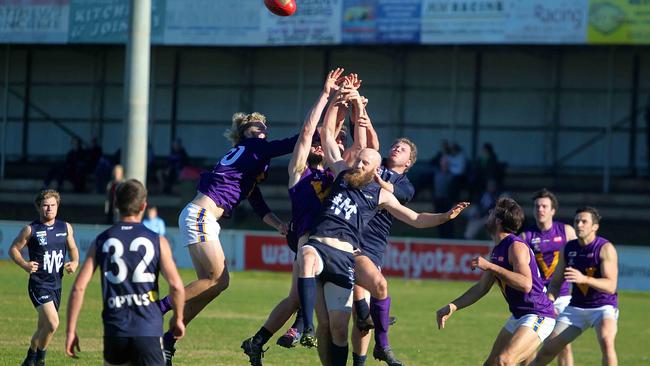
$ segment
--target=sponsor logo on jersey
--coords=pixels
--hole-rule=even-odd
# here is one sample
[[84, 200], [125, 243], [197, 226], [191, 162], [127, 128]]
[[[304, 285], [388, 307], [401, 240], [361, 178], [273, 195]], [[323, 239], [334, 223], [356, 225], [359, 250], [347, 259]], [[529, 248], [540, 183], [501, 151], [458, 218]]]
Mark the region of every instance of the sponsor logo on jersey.
[[42, 295], [44, 296], [40, 296], [37, 300], [44, 300], [49, 299], [50, 296], [48, 295]]
[[587, 258], [593, 258], [594, 257], [594, 253], [588, 253], [587, 256]]
[[556, 236], [553, 238], [553, 242], [558, 243], [562, 242], [562, 237], [560, 236]]
[[156, 301], [158, 297], [158, 293], [154, 291], [148, 291], [150, 292], [139, 294], [129, 294], [113, 296], [107, 299], [107, 304], [109, 308], [114, 309], [118, 309], [124, 306], [130, 307], [135, 306], [148, 306], [152, 303]]
[[121, 230], [132, 230], [133, 228], [133, 226], [121, 226]]
[[67, 235], [67, 233], [63, 232], [65, 233], [56, 233], [56, 235], [54, 236], [59, 237], [66, 237]]
[[531, 241], [532, 244], [539, 244], [541, 241], [541, 239], [539, 238], [533, 238]]
[[577, 252], [576, 251], [572, 251], [568, 253], [568, 256], [571, 257], [575, 257], [577, 256]]

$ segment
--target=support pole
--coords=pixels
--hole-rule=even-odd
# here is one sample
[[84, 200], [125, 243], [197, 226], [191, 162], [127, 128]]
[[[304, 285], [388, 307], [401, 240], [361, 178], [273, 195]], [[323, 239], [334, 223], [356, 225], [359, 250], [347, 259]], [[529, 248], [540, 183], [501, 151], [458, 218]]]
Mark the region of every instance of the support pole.
[[148, 128], [149, 80], [151, 13], [151, 0], [131, 0], [130, 9], [130, 27], [126, 53], [125, 94], [125, 117], [123, 143], [122, 160], [125, 166], [125, 178], [130, 179], [137, 179], [145, 185], [146, 181]]

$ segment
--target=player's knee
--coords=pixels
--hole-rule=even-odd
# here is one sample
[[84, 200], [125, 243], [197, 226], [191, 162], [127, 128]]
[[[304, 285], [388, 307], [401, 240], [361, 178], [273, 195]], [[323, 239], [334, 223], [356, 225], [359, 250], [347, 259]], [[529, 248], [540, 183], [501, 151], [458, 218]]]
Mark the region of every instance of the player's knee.
[[217, 288], [217, 292], [221, 292], [225, 290], [229, 287], [230, 279], [229, 273], [226, 269], [218, 279], [215, 285]]
[[602, 350], [604, 354], [611, 353], [615, 352], [615, 339], [612, 335], [612, 337], [604, 337], [599, 340], [600, 345]]
[[59, 319], [57, 318], [53, 318], [55, 319], [48, 319], [47, 323], [46, 321], [45, 324], [45, 330], [49, 333], [54, 333], [58, 329], [59, 323]]
[[510, 353], [503, 353], [498, 356], [495, 364], [499, 366], [510, 366], [515, 365], [515, 361]]
[[331, 337], [334, 342], [339, 344], [347, 342], [348, 323], [333, 321], [335, 322], [330, 322], [330, 327]]
[[387, 282], [383, 276], [379, 276], [381, 277], [375, 281], [375, 293], [376, 291], [375, 297], [379, 299], [385, 299], [388, 295], [388, 287]]

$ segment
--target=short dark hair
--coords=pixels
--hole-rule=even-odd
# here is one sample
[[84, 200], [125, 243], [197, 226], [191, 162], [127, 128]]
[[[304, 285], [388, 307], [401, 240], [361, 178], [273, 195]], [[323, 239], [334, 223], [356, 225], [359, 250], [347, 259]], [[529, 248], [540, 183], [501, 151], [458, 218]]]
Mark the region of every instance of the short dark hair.
[[119, 184], [116, 189], [115, 194], [115, 204], [121, 216], [128, 216], [137, 215], [140, 211], [140, 209], [145, 202], [147, 197], [147, 192], [142, 183], [135, 179], [129, 179]]
[[551, 207], [556, 210], [557, 210], [559, 205], [558, 202], [557, 197], [550, 191], [545, 188], [543, 188], [533, 194], [533, 201], [534, 203], [537, 199], [544, 198], [548, 198], [551, 202]]
[[589, 206], [585, 206], [581, 207], [576, 210], [576, 215], [585, 212], [590, 213], [592, 217], [592, 223], [595, 224], [599, 224], [599, 222], [602, 218], [596, 208]]
[[494, 209], [495, 217], [501, 220], [501, 225], [504, 232], [513, 233], [517, 233], [524, 221], [524, 212], [520, 205], [513, 199], [509, 197], [503, 197], [503, 196], [498, 199]]

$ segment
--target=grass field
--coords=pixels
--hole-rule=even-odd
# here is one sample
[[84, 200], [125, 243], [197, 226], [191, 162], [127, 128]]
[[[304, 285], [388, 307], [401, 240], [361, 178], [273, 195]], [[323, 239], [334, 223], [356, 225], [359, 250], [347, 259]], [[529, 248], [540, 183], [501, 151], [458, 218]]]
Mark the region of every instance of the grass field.
[[[508, 316], [507, 306], [496, 289], [474, 306], [455, 314], [444, 331], [437, 330], [435, 324], [435, 310], [468, 288], [468, 283], [434, 281], [406, 281], [399, 279], [390, 279], [389, 284], [393, 299], [392, 314], [398, 316], [398, 323], [391, 329], [390, 340], [399, 357], [408, 365], [480, 365], [489, 352], [494, 338]], [[232, 274], [230, 288], [208, 307], [189, 327], [188, 334], [178, 345], [175, 365], [247, 365], [247, 359], [239, 347], [242, 340], [258, 331], [272, 307], [287, 293], [289, 280], [288, 274], [249, 272]], [[27, 274], [9, 261], [0, 261], [0, 313], [5, 319], [0, 330], [0, 365], [17, 365], [21, 363], [36, 323], [36, 314], [26, 294]], [[65, 276], [61, 311], [61, 323], [48, 352], [48, 365], [102, 365], [102, 339], [100, 286], [97, 272], [85, 298], [78, 331], [82, 351], [79, 360], [64, 357], [65, 313], [72, 277]], [[623, 292], [618, 295], [621, 309], [617, 347], [620, 365], [650, 365], [650, 329], [646, 314], [650, 306], [650, 295], [646, 293]], [[274, 337], [264, 360], [264, 365], [318, 365], [317, 351], [300, 348], [289, 350], [276, 346]], [[576, 365], [600, 365], [600, 353], [593, 330], [588, 330], [574, 345]], [[181, 274], [186, 282], [193, 280], [193, 272], [184, 269]], [[369, 360], [366, 365], [381, 365], [376, 360]]]

